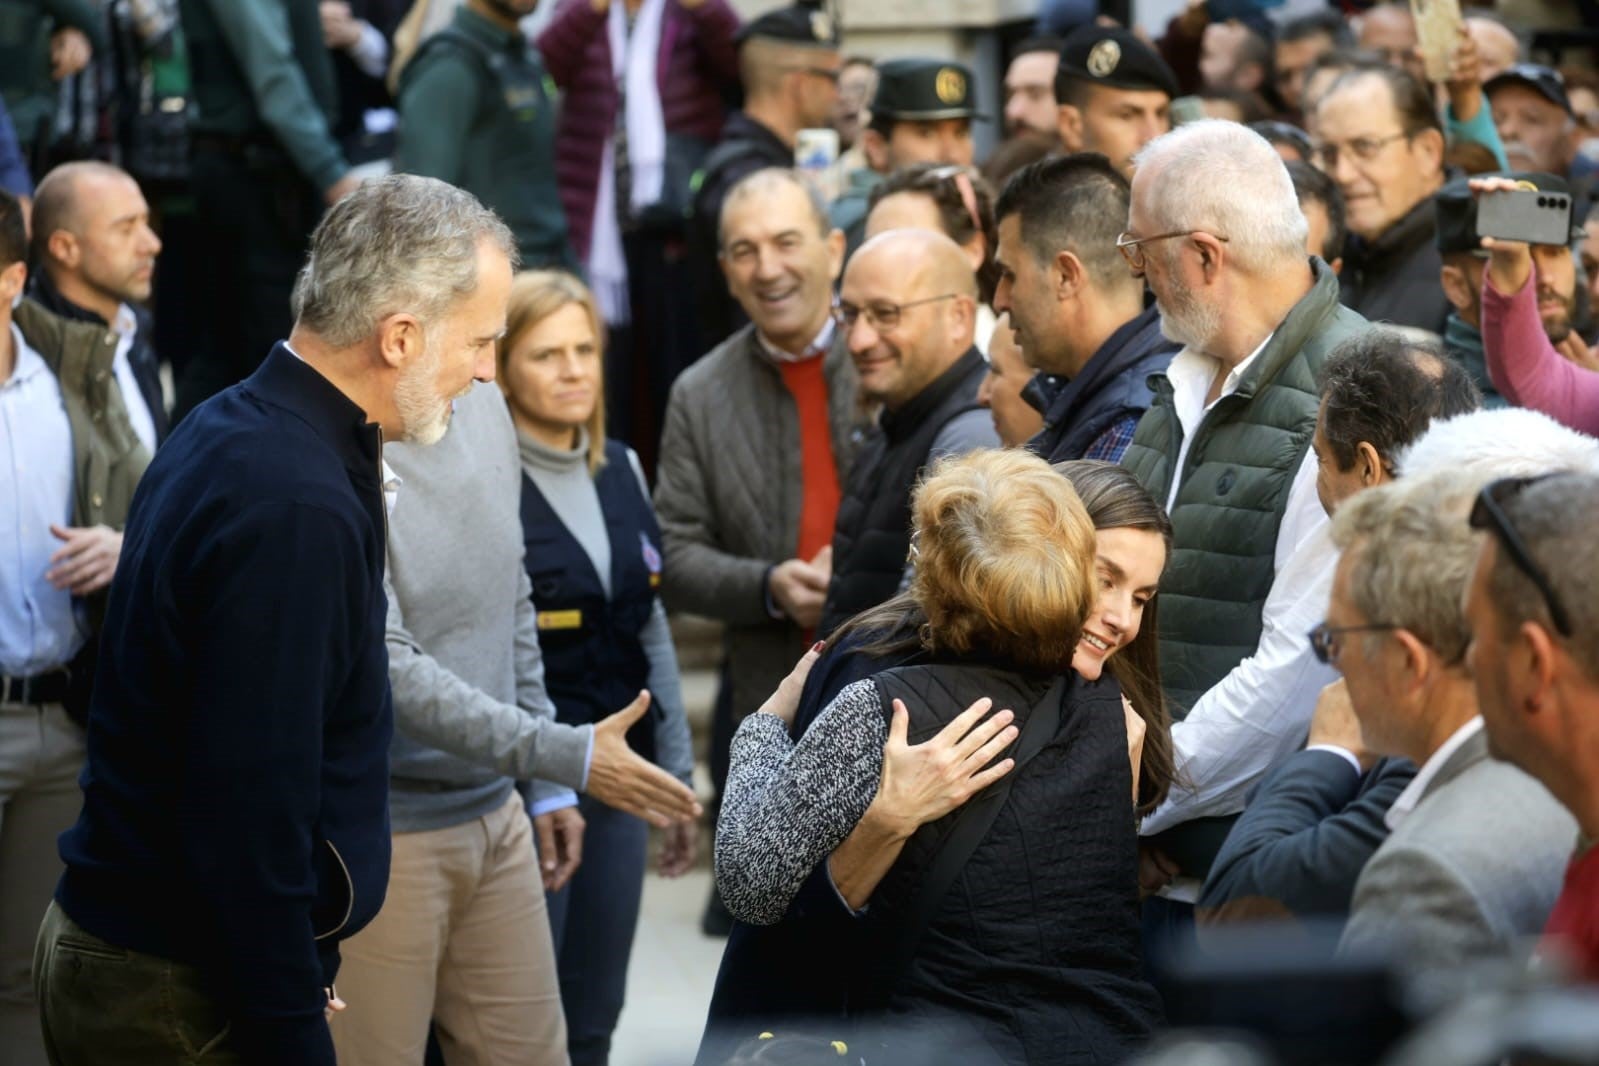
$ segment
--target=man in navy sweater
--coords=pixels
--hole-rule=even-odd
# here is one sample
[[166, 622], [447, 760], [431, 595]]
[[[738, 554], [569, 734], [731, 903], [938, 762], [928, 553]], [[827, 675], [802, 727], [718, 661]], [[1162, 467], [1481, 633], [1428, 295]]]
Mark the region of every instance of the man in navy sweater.
[[60, 843], [66, 870], [41, 930], [35, 968], [46, 1040], [58, 1064], [206, 1062], [330, 1066], [336, 1061], [327, 1018], [342, 1005], [333, 990], [340, 941], [361, 929], [382, 905], [390, 862], [387, 783], [392, 717], [384, 636], [385, 498], [394, 486], [381, 461], [383, 435], [433, 444], [447, 429], [452, 398], [493, 375], [495, 340], [502, 333], [515, 251], [505, 226], [471, 196], [435, 180], [404, 175], [365, 184], [327, 212], [295, 289], [296, 326], [250, 378], [195, 409], [166, 443], [135, 496], [110, 604], [89, 725], [83, 813]]

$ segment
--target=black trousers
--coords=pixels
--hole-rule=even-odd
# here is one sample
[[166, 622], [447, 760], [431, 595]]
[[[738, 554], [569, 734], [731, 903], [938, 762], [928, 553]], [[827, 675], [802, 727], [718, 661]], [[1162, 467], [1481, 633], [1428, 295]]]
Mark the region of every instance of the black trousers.
[[295, 278], [303, 262], [310, 234], [322, 212], [321, 196], [279, 152], [202, 145], [195, 149], [192, 178], [199, 223], [194, 242], [198, 268], [189, 274], [190, 286], [180, 312], [190, 317], [194, 347], [178, 377], [174, 421], [208, 398], [250, 375], [277, 341], [287, 338], [293, 321], [290, 303]]

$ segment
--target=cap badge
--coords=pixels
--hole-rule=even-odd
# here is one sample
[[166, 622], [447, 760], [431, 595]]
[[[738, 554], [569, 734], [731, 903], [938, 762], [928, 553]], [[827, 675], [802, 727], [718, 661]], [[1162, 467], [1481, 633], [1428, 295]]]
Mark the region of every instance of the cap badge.
[[963, 102], [967, 95], [967, 83], [965, 75], [960, 71], [951, 67], [943, 67], [936, 76], [934, 88], [939, 100], [946, 105], [954, 105]]
[[1105, 77], [1114, 72], [1121, 58], [1121, 46], [1115, 39], [1105, 39], [1097, 43], [1091, 50], [1086, 61], [1086, 67], [1089, 73], [1096, 77]]
[[810, 27], [814, 39], [820, 42], [830, 41], [833, 37], [833, 21], [830, 15], [823, 11], [813, 11], [810, 16]]

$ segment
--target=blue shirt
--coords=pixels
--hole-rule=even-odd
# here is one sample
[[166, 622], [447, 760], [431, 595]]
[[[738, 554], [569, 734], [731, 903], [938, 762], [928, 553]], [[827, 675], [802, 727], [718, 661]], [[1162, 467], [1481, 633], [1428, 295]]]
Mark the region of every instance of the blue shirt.
[[0, 673], [26, 677], [53, 670], [69, 662], [83, 642], [69, 592], [55, 589], [46, 578], [50, 557], [63, 544], [50, 533], [50, 524], [72, 524], [73, 462], [72, 433], [58, 381], [41, 356], [27, 344], [16, 324], [10, 326], [16, 361], [11, 376], [0, 384]]

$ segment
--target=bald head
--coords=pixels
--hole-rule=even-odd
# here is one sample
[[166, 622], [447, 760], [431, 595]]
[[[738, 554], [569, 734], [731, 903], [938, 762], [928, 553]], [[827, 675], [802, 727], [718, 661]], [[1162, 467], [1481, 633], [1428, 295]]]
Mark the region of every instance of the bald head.
[[1503, 23], [1494, 18], [1475, 15], [1465, 19], [1465, 24], [1478, 52], [1481, 80], [1485, 82], [1521, 60], [1521, 43], [1514, 32]]
[[864, 243], [847, 264], [838, 307], [847, 328], [846, 340], [859, 374], [861, 393], [893, 410], [900, 408], [950, 369], [973, 345], [978, 288], [968, 257], [958, 244], [940, 232], [904, 229], [885, 232]]
[[944, 233], [919, 229], [898, 229], [884, 232], [865, 242], [850, 260], [845, 277], [860, 264], [863, 269], [887, 268], [913, 280], [913, 284], [927, 295], [950, 293], [968, 297], [975, 301], [978, 293], [976, 278], [966, 251]]
[[155, 262], [162, 245], [150, 226], [149, 209], [137, 183], [125, 172], [109, 164], [89, 161], [63, 164], [50, 171], [38, 185], [32, 214], [34, 255], [64, 298], [110, 322], [116, 318], [121, 304], [141, 302], [149, 298]]

